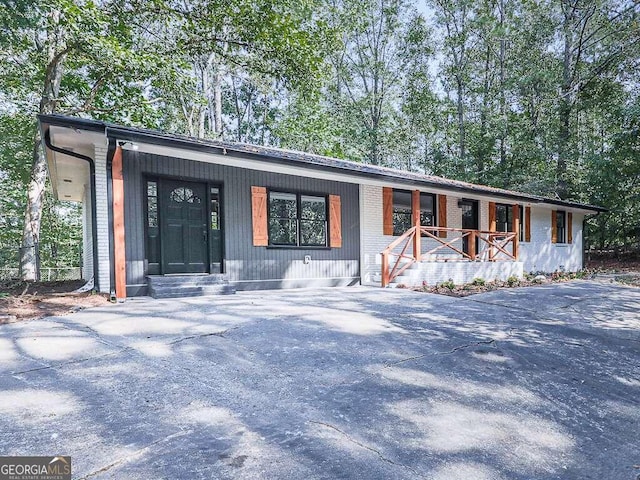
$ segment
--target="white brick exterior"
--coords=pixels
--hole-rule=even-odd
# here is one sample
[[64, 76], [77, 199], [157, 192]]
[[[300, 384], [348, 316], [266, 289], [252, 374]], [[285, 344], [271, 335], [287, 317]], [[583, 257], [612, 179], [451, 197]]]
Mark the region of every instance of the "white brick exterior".
[[434, 285], [447, 281], [451, 281], [456, 284], [464, 284], [472, 282], [475, 278], [481, 278], [487, 281], [500, 280], [504, 281], [513, 276], [523, 278], [523, 263], [507, 261], [499, 262], [423, 262], [415, 264], [394, 280], [395, 285], [403, 284], [408, 286], [423, 285], [421, 284]]
[[110, 280], [110, 263], [109, 254], [110, 250], [109, 233], [110, 228], [108, 214], [107, 181], [107, 168], [106, 164], [107, 152], [106, 139], [104, 145], [95, 145], [95, 173], [96, 195], [96, 209], [98, 264], [98, 279], [100, 292], [110, 293], [111, 289]]
[[88, 280], [92, 278], [94, 274], [93, 267], [93, 242], [92, 219], [91, 190], [91, 184], [86, 184], [84, 188], [82, 208], [83, 222], [83, 249], [82, 253], [83, 257], [82, 268], [82, 277], [84, 280]]
[[569, 244], [551, 244], [551, 232], [552, 228], [551, 217], [551, 208], [531, 207], [531, 242], [521, 242], [520, 247], [520, 259], [524, 264], [524, 272], [551, 272], [559, 270], [570, 271], [577, 271], [583, 268], [582, 262], [583, 258], [582, 254], [583, 236], [582, 230], [584, 215], [574, 212], [572, 224], [573, 242]]
[[[431, 262], [427, 261], [457, 256], [454, 251], [444, 249], [429, 258], [423, 258], [428, 262], [407, 272], [404, 278], [399, 278], [398, 283], [405, 281], [420, 285], [424, 279], [429, 285], [451, 279], [456, 283], [466, 283], [477, 277], [488, 280], [505, 279], [512, 275], [522, 276], [523, 272], [539, 271], [550, 272], [557, 270], [576, 271], [582, 269], [582, 224], [583, 214], [573, 213], [573, 244], [551, 244], [551, 208], [531, 207], [531, 242], [520, 242], [519, 262]], [[383, 212], [382, 186], [360, 185], [361, 222], [361, 280], [364, 285], [380, 285], [381, 277], [381, 253], [396, 237], [383, 235]], [[458, 206], [458, 200], [462, 197], [457, 194], [447, 194], [447, 226], [451, 228], [462, 228], [461, 210]], [[479, 230], [489, 231], [488, 207], [489, 200], [479, 199]], [[439, 243], [422, 238], [422, 253], [432, 250]], [[457, 241], [453, 245], [460, 249], [462, 241]], [[455, 238], [456, 233], [449, 233], [449, 238]], [[483, 250], [483, 242], [480, 242], [480, 250]]]

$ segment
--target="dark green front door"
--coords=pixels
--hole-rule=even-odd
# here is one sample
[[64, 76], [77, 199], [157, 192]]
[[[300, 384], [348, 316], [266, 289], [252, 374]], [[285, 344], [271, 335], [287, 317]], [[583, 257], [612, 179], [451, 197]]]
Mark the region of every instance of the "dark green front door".
[[161, 180], [160, 185], [160, 226], [162, 261], [162, 273], [166, 274], [185, 273], [207, 273], [209, 264], [208, 255], [208, 226], [207, 185], [194, 182], [175, 180]]

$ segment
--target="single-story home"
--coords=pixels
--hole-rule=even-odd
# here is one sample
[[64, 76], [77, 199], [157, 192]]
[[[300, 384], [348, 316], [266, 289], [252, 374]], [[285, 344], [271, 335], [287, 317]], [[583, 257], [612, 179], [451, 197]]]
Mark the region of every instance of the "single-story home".
[[83, 203], [83, 277], [94, 280], [95, 289], [121, 298], [140, 295], [170, 296], [221, 291], [228, 286], [237, 289], [255, 289], [355, 285], [433, 284], [449, 280], [462, 284], [479, 277], [489, 280], [504, 279], [531, 271], [580, 271], [583, 259], [583, 221], [586, 215], [605, 211], [599, 207], [409, 172], [288, 150], [213, 140], [206, 140], [61, 115], [41, 115], [39, 122], [53, 190], [58, 199]]

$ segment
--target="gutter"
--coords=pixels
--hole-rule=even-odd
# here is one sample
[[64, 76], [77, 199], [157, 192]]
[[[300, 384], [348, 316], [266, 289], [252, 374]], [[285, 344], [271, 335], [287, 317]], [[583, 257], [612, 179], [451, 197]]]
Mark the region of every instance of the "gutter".
[[51, 143], [50, 130], [48, 126], [46, 131], [42, 134], [46, 147], [55, 152], [74, 157], [89, 163], [90, 172], [91, 198], [92, 233], [93, 239], [92, 243], [94, 290], [99, 291], [98, 259], [97, 224], [96, 195], [95, 170], [95, 163], [93, 158], [78, 153], [55, 146]]

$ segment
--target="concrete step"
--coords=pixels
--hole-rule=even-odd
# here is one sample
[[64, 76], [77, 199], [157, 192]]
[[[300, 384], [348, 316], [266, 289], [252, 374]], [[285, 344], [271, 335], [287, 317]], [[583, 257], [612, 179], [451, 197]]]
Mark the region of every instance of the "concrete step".
[[184, 297], [203, 296], [226, 295], [233, 294], [237, 291], [234, 286], [229, 284], [226, 275], [220, 274], [213, 274], [209, 275], [191, 275], [147, 276], [149, 295], [155, 298], [175, 298]]
[[214, 296], [235, 294], [236, 290], [234, 286], [230, 285], [218, 285], [220, 286], [171, 287], [149, 288], [149, 295], [156, 299], [167, 298], [197, 297], [206, 296]]

